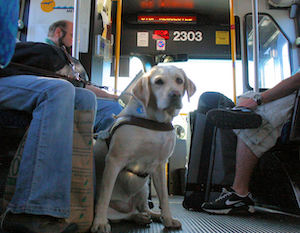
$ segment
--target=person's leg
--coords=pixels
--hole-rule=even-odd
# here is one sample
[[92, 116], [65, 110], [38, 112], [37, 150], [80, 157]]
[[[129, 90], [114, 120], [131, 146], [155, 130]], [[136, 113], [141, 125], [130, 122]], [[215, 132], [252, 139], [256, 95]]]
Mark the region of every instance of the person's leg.
[[243, 141], [239, 138], [238, 139], [237, 143], [236, 158], [236, 165], [234, 182], [232, 187], [235, 191], [237, 194], [245, 196], [249, 193], [249, 184], [251, 176], [253, 172], [253, 170], [258, 161], [257, 157]]
[[207, 212], [217, 214], [224, 214], [242, 212], [247, 212], [254, 213], [254, 203], [248, 190], [250, 180], [254, 167], [257, 163], [258, 159], [255, 155], [242, 140], [238, 138], [236, 153], [236, 165], [234, 183], [231, 189], [228, 190], [224, 188], [219, 198], [212, 202], [206, 202], [202, 204], [202, 209]]
[[204, 92], [200, 97], [198, 103], [198, 107], [197, 111], [199, 111], [203, 113], [207, 113], [210, 110], [216, 108], [225, 108], [229, 107], [231, 108], [235, 106], [233, 102], [228, 98], [222, 94], [217, 92]]
[[[278, 138], [281, 134], [282, 127], [290, 118], [295, 96], [294, 94], [288, 96], [257, 107], [255, 111], [258, 114], [262, 116], [262, 123], [257, 129], [239, 129], [234, 131], [238, 138], [238, 142], [236, 154], [237, 158], [236, 171], [234, 182], [232, 187], [233, 189], [228, 190], [224, 189], [219, 198], [212, 202], [206, 202], [202, 204], [202, 209], [208, 212], [220, 214], [227, 214], [236, 211], [245, 210], [249, 212], [254, 212], [253, 206], [254, 204], [251, 199], [251, 195], [249, 192], [249, 184], [252, 172], [260, 157], [267, 151], [274, 146]], [[234, 120], [239, 118], [239, 116], [233, 113], [230, 117]], [[226, 121], [226, 117], [221, 116], [221, 120], [225, 122]]]
[[101, 98], [97, 98], [97, 109], [95, 121], [94, 132], [96, 132], [98, 133], [99, 131], [107, 129], [113, 122], [114, 120], [113, 115], [117, 115], [122, 111], [122, 107], [121, 106], [117, 101], [108, 99]]
[[87, 89], [77, 87], [75, 90], [75, 109], [78, 110], [90, 110], [96, 112], [97, 107], [96, 96], [93, 92]]
[[236, 107], [232, 108], [226, 108], [222, 109], [218, 108], [208, 111], [207, 116], [208, 121], [214, 125], [219, 128], [226, 129], [245, 129], [256, 128], [260, 126], [262, 122], [262, 118], [261, 116], [250, 109], [243, 107]]
[[44, 78], [32, 76], [15, 76], [0, 79], [0, 109], [13, 109], [32, 112], [33, 117], [29, 129], [27, 138], [21, 160], [15, 193], [8, 207], [11, 212], [44, 215], [48, 215], [60, 218], [65, 218], [69, 216], [70, 210], [70, 193], [72, 161], [73, 118], [74, 114], [74, 87], [69, 83], [63, 80]]
[[232, 188], [228, 189], [229, 190], [224, 189], [219, 198], [212, 202], [207, 202], [203, 203], [202, 208], [206, 212], [218, 214], [224, 214], [240, 212], [247, 212], [254, 213], [254, 203], [249, 192], [249, 183], [254, 168], [259, 158], [263, 153], [271, 148], [275, 144], [278, 137], [279, 137], [282, 126], [274, 128], [266, 121], [263, 121], [263, 124], [259, 128], [255, 129], [234, 130], [238, 138], [236, 153], [236, 165], [234, 182]]
[[234, 212], [249, 212], [253, 214], [254, 210], [253, 206], [254, 204], [248, 191], [249, 184], [250, 180], [254, 167], [257, 163], [258, 159], [254, 153], [250, 149], [239, 137], [238, 139], [236, 153], [236, 163], [234, 183], [231, 189], [228, 190], [224, 188], [219, 198], [212, 202], [206, 202], [202, 204], [202, 209], [207, 212], [211, 213], [220, 214], [226, 214]]

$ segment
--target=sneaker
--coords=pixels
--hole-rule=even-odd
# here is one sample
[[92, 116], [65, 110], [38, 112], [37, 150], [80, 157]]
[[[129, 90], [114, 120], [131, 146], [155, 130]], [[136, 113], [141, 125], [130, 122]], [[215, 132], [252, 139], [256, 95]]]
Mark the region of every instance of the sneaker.
[[73, 223], [67, 223], [64, 219], [56, 218], [49, 216], [41, 215], [21, 214], [17, 214], [7, 213], [5, 216], [3, 221], [1, 225], [3, 231], [7, 233], [78, 233], [78, 228], [77, 224]]
[[207, 120], [218, 128], [229, 129], [245, 129], [256, 128], [260, 126], [262, 122], [262, 120], [261, 116], [257, 114], [250, 109], [243, 107], [233, 107], [235, 108], [217, 109], [213, 109], [209, 111], [208, 112], [206, 116], [207, 116]]
[[201, 207], [205, 211], [209, 213], [217, 214], [248, 213], [253, 213], [255, 212], [254, 207], [254, 203], [252, 200], [250, 192], [246, 197], [241, 197], [235, 193], [232, 189], [229, 191], [223, 187], [221, 195], [215, 201], [211, 202], [207, 202], [203, 203]]

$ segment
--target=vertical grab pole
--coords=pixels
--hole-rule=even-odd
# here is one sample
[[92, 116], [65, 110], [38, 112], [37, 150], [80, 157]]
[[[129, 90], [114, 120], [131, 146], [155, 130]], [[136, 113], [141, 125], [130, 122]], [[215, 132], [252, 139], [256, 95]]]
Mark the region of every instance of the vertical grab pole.
[[258, 23], [258, 13], [257, 0], [252, 0], [252, 27], [254, 32], [253, 41], [253, 52], [254, 70], [254, 90], [255, 92], [259, 92], [259, 77], [258, 73], [259, 57], [259, 42]]
[[236, 103], [236, 70], [235, 66], [236, 58], [236, 37], [235, 22], [234, 13], [233, 0], [230, 0], [230, 22], [231, 40], [231, 50], [232, 62], [233, 80], [233, 98], [235, 105]]
[[79, 1], [81, 0], [74, 0], [74, 8], [73, 25], [73, 33], [72, 50], [72, 57], [79, 59], [79, 45], [78, 41], [79, 37], [78, 35], [79, 19]]
[[114, 94], [117, 94], [117, 86], [119, 71], [120, 50], [121, 32], [121, 24], [122, 6], [122, 0], [117, 0], [117, 12], [116, 29], [116, 37], [115, 54], [115, 75], [114, 90]]

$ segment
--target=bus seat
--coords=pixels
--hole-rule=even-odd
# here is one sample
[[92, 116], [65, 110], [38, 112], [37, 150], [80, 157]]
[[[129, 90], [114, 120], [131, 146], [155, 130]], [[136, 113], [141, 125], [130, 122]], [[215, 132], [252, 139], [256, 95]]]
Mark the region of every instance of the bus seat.
[[[0, 200], [2, 199], [5, 188], [6, 180], [9, 170], [11, 162], [24, 135], [26, 131], [30, 124], [32, 118], [31, 114], [26, 112], [13, 110], [0, 110]], [[2, 207], [0, 204], [0, 212], [3, 212]]]
[[7, 167], [12, 159], [17, 148], [21, 140], [30, 124], [32, 118], [31, 114], [23, 111], [11, 110], [0, 110], [0, 167]]
[[[9, 159], [7, 158], [13, 156], [14, 152], [17, 148], [19, 143], [26, 131], [30, 124], [32, 118], [31, 114], [23, 111], [11, 110], [0, 110], [0, 161], [4, 159]], [[0, 164], [1, 167], [3, 165], [1, 161]]]
[[[300, 95], [297, 95], [291, 120], [285, 124], [275, 146], [265, 153], [259, 161], [257, 166], [251, 179], [250, 190], [255, 198], [255, 202], [260, 206], [300, 215], [300, 156], [299, 158], [300, 140], [294, 140], [300, 137], [300, 130], [298, 124], [300, 127], [300, 108], [299, 104], [300, 100]], [[195, 114], [195, 111], [189, 114], [189, 128], [190, 136], [187, 140], [187, 144], [189, 149], [189, 156], [193, 153], [195, 158], [193, 164], [197, 164], [202, 162], [202, 166], [197, 165], [189, 167], [189, 171], [186, 178], [187, 185], [185, 195], [184, 207], [188, 209], [198, 209], [203, 201], [212, 201], [220, 194], [222, 187], [230, 186], [234, 182], [229, 179], [225, 183], [223, 178], [221, 186], [217, 183], [224, 174], [228, 175], [230, 171], [234, 171], [235, 164], [235, 160], [231, 160], [231, 156], [224, 156], [220, 148], [221, 145], [226, 144], [227, 151], [233, 151], [229, 153], [234, 153], [234, 151], [230, 146], [235, 143], [227, 136], [223, 143], [217, 142], [210, 147], [215, 149], [213, 153], [209, 152], [203, 161], [198, 159], [203, 157], [203, 145], [199, 141], [203, 136], [199, 132], [203, 131], [205, 120], [205, 113], [212, 108], [218, 107], [219, 101], [214, 101], [214, 98], [220, 94], [211, 92], [206, 94], [208, 102], [202, 102], [200, 97], [197, 112], [200, 108], [204, 114]], [[211, 137], [206, 133], [205, 138]], [[209, 144], [205, 142], [205, 147]], [[192, 177], [190, 181], [188, 177]], [[218, 130], [216, 136], [218, 136]]]
[[27, 128], [30, 123], [32, 117], [31, 114], [27, 113], [27, 112], [15, 110], [9, 110], [0, 110], [0, 127], [3, 128]]
[[300, 107], [300, 90], [298, 90], [295, 102], [294, 107], [293, 113], [291, 121], [290, 135], [289, 140], [293, 142], [297, 142], [300, 143]]
[[282, 130], [281, 135], [275, 146], [268, 151], [261, 157], [255, 170], [251, 181], [250, 188], [255, 198], [257, 204], [263, 207], [269, 207], [278, 210], [294, 214], [300, 215], [300, 156], [300, 93], [298, 92], [295, 101], [294, 108], [291, 121], [285, 124]]

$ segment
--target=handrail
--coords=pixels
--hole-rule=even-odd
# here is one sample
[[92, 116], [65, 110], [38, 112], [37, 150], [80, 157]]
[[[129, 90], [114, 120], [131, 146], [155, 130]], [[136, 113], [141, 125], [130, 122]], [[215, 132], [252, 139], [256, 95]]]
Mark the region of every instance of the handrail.
[[257, 0], [252, 0], [252, 27], [254, 32], [253, 41], [253, 53], [254, 71], [254, 91], [257, 92], [259, 91], [258, 73], [259, 55], [259, 43], [258, 24], [258, 13]]
[[78, 36], [79, 18], [79, 1], [81, 0], [74, 0], [74, 7], [73, 24], [73, 33], [72, 50], [72, 57], [79, 59], [79, 51], [78, 40], [79, 36]]
[[120, 49], [121, 31], [121, 24], [122, 6], [122, 0], [116, 0], [117, 2], [117, 11], [116, 28], [116, 37], [115, 54], [115, 77], [114, 90], [114, 94], [117, 94], [117, 85], [119, 73], [119, 67], [120, 53]]
[[233, 80], [233, 98], [235, 105], [236, 103], [236, 70], [235, 66], [236, 58], [236, 40], [235, 36], [236, 36], [235, 26], [234, 9], [233, 4], [233, 0], [230, 0], [230, 22], [231, 40], [231, 50], [232, 62]]

